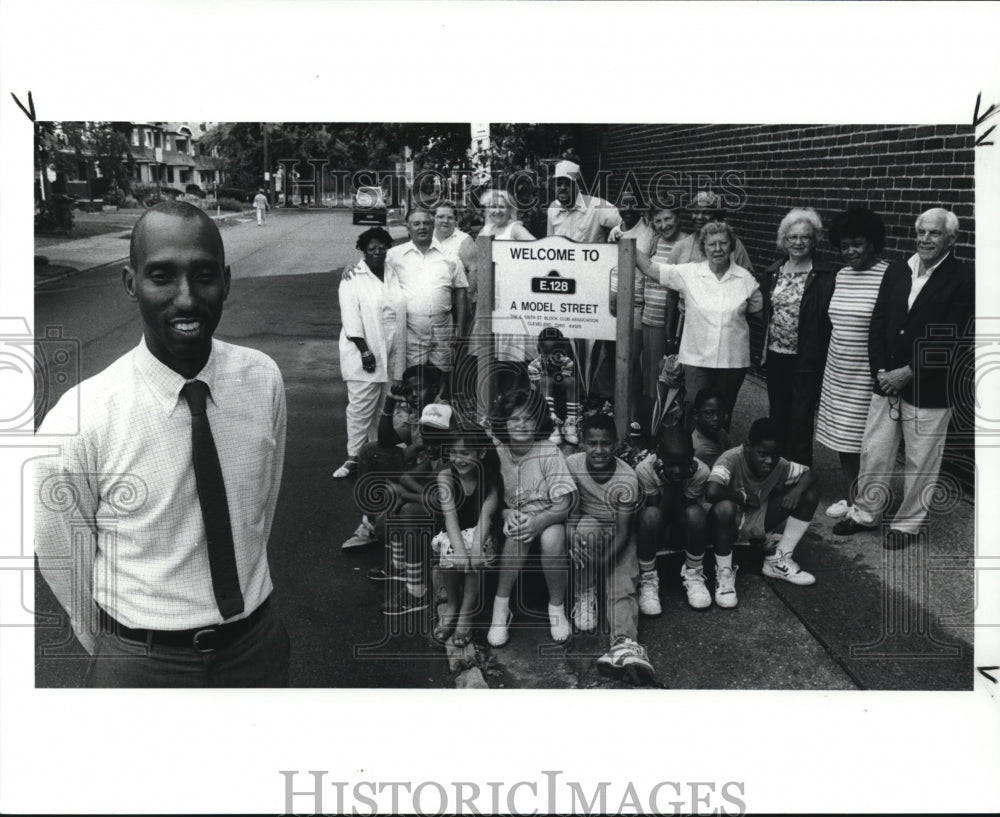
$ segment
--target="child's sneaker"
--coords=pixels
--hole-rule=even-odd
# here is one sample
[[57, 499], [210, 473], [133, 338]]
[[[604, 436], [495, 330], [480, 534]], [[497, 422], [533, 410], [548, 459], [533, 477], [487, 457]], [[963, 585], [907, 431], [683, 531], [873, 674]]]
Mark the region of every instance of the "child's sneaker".
[[639, 608], [642, 615], [652, 616], [661, 615], [662, 609], [659, 598], [659, 581], [658, 574], [654, 571], [641, 572], [639, 588]]
[[382, 606], [382, 613], [387, 616], [401, 616], [427, 609], [429, 605], [430, 594], [426, 592], [421, 596], [416, 596], [411, 593], [405, 585]]
[[643, 646], [628, 638], [620, 638], [611, 647], [609, 652], [598, 658], [596, 664], [599, 672], [604, 676], [623, 680], [634, 685], [645, 685], [652, 682], [654, 675], [654, 669], [648, 658], [646, 650]]
[[580, 632], [593, 632], [598, 626], [598, 608], [595, 590], [591, 588], [581, 591], [577, 598], [576, 603], [572, 611], [573, 626]]
[[716, 587], [714, 596], [714, 600], [717, 605], [724, 608], [736, 608], [738, 601], [735, 585], [735, 577], [737, 568], [735, 566], [731, 568], [723, 567], [717, 567], [716, 574]]
[[782, 551], [778, 550], [773, 557], [766, 557], [763, 566], [762, 572], [765, 577], [780, 579], [796, 585], [806, 586], [814, 584], [816, 580], [814, 575], [802, 570], [790, 556], [786, 556]]
[[839, 500], [828, 507], [825, 512], [825, 515], [832, 518], [842, 518], [847, 516], [850, 507], [847, 500]]
[[578, 426], [578, 422], [576, 418], [571, 417], [566, 420], [563, 426], [562, 433], [566, 443], [573, 445], [579, 445]]
[[712, 598], [707, 588], [705, 575], [701, 568], [689, 569], [682, 565], [681, 576], [686, 592], [689, 605], [696, 609], [704, 609], [711, 606]]
[[366, 518], [360, 524], [352, 536], [342, 544], [342, 549], [350, 549], [365, 546], [376, 543], [377, 539], [374, 526]]

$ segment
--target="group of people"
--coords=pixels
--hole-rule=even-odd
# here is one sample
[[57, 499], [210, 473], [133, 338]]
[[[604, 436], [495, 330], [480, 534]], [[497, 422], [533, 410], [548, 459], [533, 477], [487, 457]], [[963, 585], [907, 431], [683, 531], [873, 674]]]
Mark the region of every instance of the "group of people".
[[[437, 571], [446, 600], [433, 635], [458, 646], [470, 641], [486, 568], [498, 569], [486, 642], [499, 648], [511, 638], [513, 588], [536, 549], [548, 596], [547, 627], [555, 643], [599, 625], [598, 597], [603, 591], [610, 646], [597, 662], [600, 671], [638, 684], [650, 681], [654, 670], [638, 638], [638, 617], [661, 612], [657, 556], [665, 549], [683, 552], [682, 582], [691, 608], [738, 604], [732, 544], [744, 538], [763, 548], [765, 576], [805, 586], [816, 580], [792, 558], [817, 508], [812, 452], [814, 439], [840, 453], [844, 496], [826, 509], [841, 536], [879, 528], [898, 446], [905, 440], [904, 494], [884, 541], [886, 548], [906, 548], [923, 527], [955, 401], [961, 396], [974, 306], [973, 269], [953, 257], [959, 219], [938, 207], [917, 216], [915, 253], [901, 263], [881, 260], [886, 228], [876, 213], [856, 206], [831, 218], [829, 238], [845, 263], [837, 273], [819, 263], [824, 224], [809, 207], [791, 210], [777, 229], [780, 260], [758, 275], [714, 194], [698, 194], [690, 212], [695, 232], [684, 234], [677, 210], [640, 211], [633, 200], [619, 209], [579, 191], [579, 166], [559, 162], [547, 232], [586, 242], [637, 238], [635, 405], [649, 409], [670, 365], [682, 367], [687, 404], [666, 423], [644, 421], [649, 444], [640, 456], [619, 456], [623, 430], [602, 410], [584, 410], [581, 399], [602, 380], [579, 344], [550, 327], [534, 338], [513, 332], [496, 342], [513, 376], [485, 417], [465, 411], [454, 397], [456, 360], [473, 355], [486, 328], [474, 326], [479, 271], [473, 239], [458, 229], [454, 203], [407, 214], [408, 241], [396, 246], [385, 229], [366, 230], [357, 240], [362, 256], [340, 282], [340, 366], [347, 388], [347, 458], [333, 476], [356, 479], [363, 520], [345, 547], [384, 542], [389, 561], [369, 574], [387, 586], [385, 615], [401, 616], [430, 607], [428, 580]], [[40, 567], [91, 659], [86, 682], [93, 686], [282, 686], [288, 681], [289, 639], [272, 604], [266, 549], [283, 469], [286, 415], [282, 374], [267, 355], [214, 339], [231, 281], [219, 229], [201, 209], [171, 201], [149, 209], [135, 225], [121, 282], [142, 317], [143, 339], [106, 370], [72, 388], [47, 415], [37, 433], [58, 439], [57, 454], [37, 460], [36, 550]], [[767, 381], [770, 417], [757, 419], [739, 445], [728, 437], [730, 422], [751, 357], [755, 320]], [[486, 232], [498, 240], [529, 240], [509, 196], [495, 190], [486, 197]]]
[[[843, 496], [825, 509], [840, 536], [878, 527], [900, 440], [905, 440], [904, 495], [884, 542], [886, 548], [906, 548], [927, 519], [927, 490], [938, 477], [956, 386], [940, 354], [961, 358], [960, 345], [970, 338], [975, 289], [971, 268], [950, 256], [959, 228], [954, 213], [935, 207], [916, 218], [916, 251], [905, 264], [882, 260], [886, 229], [879, 215], [854, 205], [830, 220], [830, 241], [845, 263], [836, 273], [817, 257], [825, 236], [821, 217], [812, 207], [793, 208], [776, 230], [780, 259], [758, 274], [715, 195], [703, 191], [691, 203], [692, 233], [682, 232], [680, 211], [656, 206], [642, 214], [632, 196], [624, 198], [622, 211], [577, 190], [578, 168], [559, 163], [548, 231], [586, 241], [636, 238], [634, 405], [651, 450], [640, 460], [615, 457], [624, 430], [599, 411], [582, 412], [581, 398], [593, 384], [581, 377], [581, 348], [551, 326], [535, 337], [497, 332], [497, 359], [516, 371], [485, 416], [471, 417], [452, 404], [446, 387], [426, 389], [427, 382], [448, 383], [448, 371], [422, 352], [434, 346], [433, 333], [407, 332], [407, 349], [396, 360], [421, 387], [383, 373], [384, 418], [377, 428], [374, 402], [348, 445], [348, 461], [334, 476], [353, 474], [361, 449], [380, 452], [361, 473], [391, 486], [396, 495], [385, 516], [392, 530], [424, 531], [408, 538], [379, 530], [369, 514], [345, 548], [389, 539], [391, 562], [375, 578], [400, 581], [383, 611], [393, 616], [428, 608], [427, 565], [432, 551], [444, 577], [458, 566], [465, 580], [447, 579], [448, 600], [435, 636], [467, 644], [480, 588], [477, 571], [495, 564], [500, 568], [487, 642], [500, 647], [508, 639], [511, 591], [529, 551], [538, 550], [549, 596], [548, 617], [553, 641], [598, 626], [597, 575], [606, 578], [606, 617], [614, 642], [597, 666], [618, 676], [647, 681], [653, 670], [636, 636], [637, 611], [654, 616], [661, 611], [656, 556], [666, 548], [685, 551], [682, 581], [691, 607], [734, 607], [737, 597], [731, 545], [741, 537], [764, 547], [763, 575], [803, 585], [816, 581], [791, 558], [817, 507], [813, 440], [838, 452], [844, 477]], [[754, 422], [745, 441], [733, 446], [727, 432], [745, 376], [755, 356], [766, 376], [770, 416]], [[529, 240], [505, 192], [489, 191], [484, 232], [499, 240]], [[683, 370], [685, 409], [666, 426], [652, 408], [672, 353]], [[441, 250], [458, 272], [436, 278], [453, 295], [473, 291], [475, 274], [456, 284], [468, 266], [456, 250]], [[474, 322], [468, 309], [449, 334], [455, 349]], [[703, 564], [708, 543], [715, 553], [714, 590], [709, 590]], [[341, 313], [351, 309], [352, 277], [341, 283]], [[403, 258], [418, 240], [410, 213], [410, 241], [389, 252]], [[345, 315], [341, 349], [360, 343]], [[420, 214], [429, 248], [442, 241], [430, 232], [434, 218]], [[438, 494], [428, 493], [416, 474], [437, 482]], [[405, 285], [411, 268], [397, 264], [397, 281]], [[464, 517], [451, 502], [428, 496], [458, 496]], [[412, 322], [399, 312], [383, 325]], [[954, 330], [943, 338], [932, 330], [942, 324]], [[373, 356], [376, 372], [389, 347]], [[446, 218], [454, 221], [454, 204], [445, 204]], [[465, 234], [455, 244], [473, 252]], [[450, 299], [440, 297], [443, 316]]]

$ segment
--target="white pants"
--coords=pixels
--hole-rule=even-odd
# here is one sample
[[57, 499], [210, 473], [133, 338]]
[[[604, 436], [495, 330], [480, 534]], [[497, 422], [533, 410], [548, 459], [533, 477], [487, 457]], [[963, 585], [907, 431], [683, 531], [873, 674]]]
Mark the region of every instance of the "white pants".
[[870, 526], [878, 524], [890, 498], [889, 488], [901, 437], [905, 444], [904, 496], [891, 525], [892, 529], [906, 533], [917, 533], [927, 516], [932, 493], [937, 483], [947, 431], [952, 412], [950, 408], [917, 408], [898, 398], [892, 398], [900, 415], [895, 419], [891, 416], [889, 398], [873, 394], [870, 406], [861, 448], [857, 496], [851, 515], [857, 523]]
[[261, 226], [264, 222], [265, 214], [265, 208], [256, 208], [257, 224]]
[[348, 404], [346, 412], [347, 430], [347, 453], [349, 458], [356, 458], [364, 444], [375, 439], [381, 410], [389, 391], [390, 384], [386, 382], [378, 382], [346, 380], [348, 395]]

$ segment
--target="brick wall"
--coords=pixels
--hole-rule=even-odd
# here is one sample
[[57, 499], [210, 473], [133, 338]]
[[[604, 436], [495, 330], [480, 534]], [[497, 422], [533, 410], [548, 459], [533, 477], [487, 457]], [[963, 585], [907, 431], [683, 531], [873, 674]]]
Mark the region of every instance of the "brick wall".
[[[794, 206], [810, 206], [816, 209], [827, 226], [833, 214], [854, 203], [865, 204], [883, 217], [887, 233], [884, 257], [888, 260], [905, 260], [914, 252], [914, 222], [917, 215], [930, 207], [943, 206], [958, 215], [961, 229], [954, 253], [961, 260], [974, 261], [974, 129], [969, 125], [840, 125], [818, 126], [768, 125], [594, 125], [575, 127], [577, 149], [583, 159], [585, 178], [592, 181], [604, 171], [609, 199], [614, 201], [631, 178], [645, 194], [659, 173], [658, 195], [673, 195], [685, 207], [697, 190], [710, 187], [722, 196], [732, 225], [746, 247], [758, 271], [782, 256], [774, 243], [781, 218]], [[973, 451], [967, 417], [953, 421], [952, 436], [946, 449], [946, 468], [957, 474], [971, 491]], [[818, 257], [839, 269], [840, 256], [825, 242], [819, 246]]]
[[[757, 267], [764, 268], [780, 256], [774, 240], [780, 219], [794, 206], [814, 206], [827, 225], [832, 215], [853, 203], [864, 203], [882, 216], [887, 228], [886, 259], [901, 260], [914, 252], [913, 221], [921, 211], [938, 205], [953, 210], [960, 219], [960, 237], [954, 254], [964, 260], [974, 261], [974, 131], [970, 125], [827, 125], [606, 125], [577, 127], [577, 144], [588, 179], [598, 170], [609, 171], [608, 192], [614, 201], [630, 171], [644, 193], [658, 172], [660, 195], [672, 193], [685, 205], [696, 190], [710, 186], [724, 197], [729, 219]], [[819, 257], [839, 267], [839, 257], [823, 244]]]

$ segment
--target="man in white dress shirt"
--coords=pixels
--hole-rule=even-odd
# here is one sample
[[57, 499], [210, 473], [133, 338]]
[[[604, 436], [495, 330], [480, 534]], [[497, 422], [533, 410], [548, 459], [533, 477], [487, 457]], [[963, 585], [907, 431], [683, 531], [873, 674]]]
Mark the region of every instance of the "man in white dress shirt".
[[434, 234], [434, 215], [425, 208], [414, 206], [408, 214], [406, 224], [411, 241], [391, 248], [386, 257], [386, 268], [394, 271], [407, 302], [406, 365], [428, 364], [446, 373], [441, 396], [450, 396], [450, 374], [453, 368], [457, 341], [463, 336], [466, 322], [468, 282], [461, 261], [443, 248]]
[[269, 600], [272, 588], [266, 551], [284, 464], [286, 412], [282, 378], [276, 364], [263, 353], [212, 339], [231, 285], [222, 240], [215, 223], [200, 210], [186, 203], [166, 202], [145, 213], [135, 226], [123, 283], [127, 296], [139, 306], [144, 335], [136, 348], [65, 394], [39, 427], [38, 436], [69, 434], [52, 438], [60, 453], [36, 461], [36, 550], [41, 570], [91, 658], [86, 684], [97, 687], [201, 687], [286, 686], [288, 681], [289, 639]]

